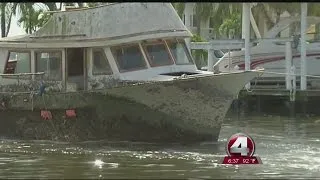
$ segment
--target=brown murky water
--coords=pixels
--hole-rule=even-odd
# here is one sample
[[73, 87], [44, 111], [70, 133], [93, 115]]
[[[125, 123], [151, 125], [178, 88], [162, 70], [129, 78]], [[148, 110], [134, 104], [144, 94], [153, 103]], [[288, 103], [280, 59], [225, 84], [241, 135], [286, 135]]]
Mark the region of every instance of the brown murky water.
[[[210, 142], [192, 146], [185, 146], [173, 144], [169, 145], [121, 142], [87, 142], [75, 144], [40, 141], [33, 142], [8, 140], [0, 140], [0, 178], [119, 178], [143, 178], [147, 179], [156, 178], [186, 178], [190, 179], [221, 178], [298, 178], [320, 178], [320, 123], [316, 117], [310, 118], [293, 118], [274, 116], [258, 116], [254, 117], [227, 118], [222, 129], [219, 142], [215, 144]], [[221, 159], [225, 156], [225, 144], [230, 135], [237, 132], [245, 132], [252, 136], [256, 143], [256, 152], [263, 161], [263, 165], [250, 165], [228, 166], [219, 164]]]

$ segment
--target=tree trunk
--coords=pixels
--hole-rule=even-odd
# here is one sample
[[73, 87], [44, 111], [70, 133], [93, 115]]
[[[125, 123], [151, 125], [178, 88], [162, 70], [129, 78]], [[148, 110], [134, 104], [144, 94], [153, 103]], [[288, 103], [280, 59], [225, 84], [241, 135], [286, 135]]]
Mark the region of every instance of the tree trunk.
[[6, 32], [6, 28], [5, 25], [6, 27], [5, 16], [5, 11], [6, 3], [1, 3], [1, 10], [0, 8], [1, 12], [1, 36], [2, 38], [5, 37], [6, 33], [5, 30]]
[[29, 27], [29, 29], [28, 27], [29, 31], [28, 34], [32, 34], [32, 28], [31, 21], [30, 19], [28, 23]]
[[276, 24], [279, 23], [281, 14], [282, 13], [278, 12], [276, 14]]
[[8, 19], [8, 23], [6, 29], [5, 37], [7, 37], [10, 29], [11, 23], [13, 12], [11, 12], [9, 18]]
[[197, 17], [197, 33], [200, 37], [201, 35], [201, 16], [200, 15], [196, 15]]

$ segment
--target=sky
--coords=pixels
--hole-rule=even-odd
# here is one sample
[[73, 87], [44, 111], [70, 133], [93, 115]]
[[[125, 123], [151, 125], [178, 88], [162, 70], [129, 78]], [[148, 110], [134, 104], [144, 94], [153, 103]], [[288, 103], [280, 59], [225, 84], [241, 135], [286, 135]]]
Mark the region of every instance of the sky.
[[12, 17], [11, 25], [8, 35], [8, 37], [10, 37], [18, 35], [22, 35], [26, 34], [23, 28], [18, 26], [17, 23], [17, 22], [19, 18], [15, 16], [16, 17]]
[[[17, 25], [18, 20], [20, 16], [19, 10], [17, 13], [17, 16], [13, 16], [11, 20], [11, 26], [9, 31], [8, 36], [9, 37], [20, 35], [22, 35], [26, 34], [24, 29], [23, 28], [22, 24], [21, 27]], [[36, 9], [40, 8], [43, 9], [42, 7], [43, 7], [42, 3], [36, 3], [37, 5], [33, 7], [37, 8]], [[56, 3], [57, 7], [61, 6], [60, 5], [60, 3]], [[64, 10], [64, 8], [62, 5], [62, 10]], [[40, 7], [39, 5], [40, 4]]]

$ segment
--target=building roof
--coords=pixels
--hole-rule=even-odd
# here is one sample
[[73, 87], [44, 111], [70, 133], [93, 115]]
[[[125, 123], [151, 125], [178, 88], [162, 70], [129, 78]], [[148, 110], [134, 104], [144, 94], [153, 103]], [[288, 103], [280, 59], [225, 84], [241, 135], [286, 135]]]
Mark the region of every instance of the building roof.
[[48, 22], [43, 27], [33, 34], [0, 39], [0, 42], [27, 42], [25, 43], [55, 41], [64, 42], [90, 40], [97, 40], [102, 39], [111, 40], [127, 38], [138, 37], [140, 36], [145, 38], [153, 36], [159, 37], [162, 33], [164, 37], [168, 36], [177, 36], [190, 37], [191, 34], [184, 25], [171, 3], [117, 3], [113, 4], [92, 8], [54, 13]]

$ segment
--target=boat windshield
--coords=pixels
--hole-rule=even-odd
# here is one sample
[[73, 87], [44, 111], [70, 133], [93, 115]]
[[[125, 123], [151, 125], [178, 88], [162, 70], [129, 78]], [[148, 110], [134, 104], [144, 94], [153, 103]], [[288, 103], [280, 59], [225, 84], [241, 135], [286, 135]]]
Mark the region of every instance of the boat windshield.
[[161, 66], [174, 64], [171, 58], [164, 42], [162, 41], [158, 41], [160, 42], [152, 42], [143, 44], [143, 47], [147, 56], [149, 62], [152, 67], [157, 66]]
[[139, 46], [138, 44], [130, 44], [132, 45], [113, 47], [112, 46], [111, 51], [114, 57], [119, 68], [120, 72], [127, 71], [132, 71], [140, 69], [146, 68], [146, 63], [143, 56]]
[[174, 58], [177, 65], [186, 64], [193, 64], [193, 62], [188, 50], [184, 42], [185, 41], [179, 40], [168, 40], [166, 41]]

